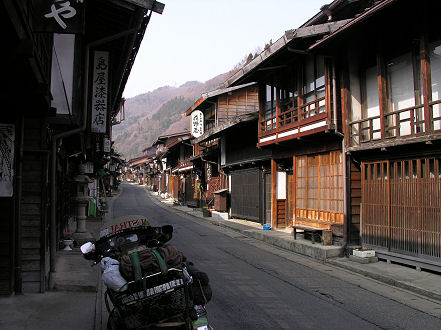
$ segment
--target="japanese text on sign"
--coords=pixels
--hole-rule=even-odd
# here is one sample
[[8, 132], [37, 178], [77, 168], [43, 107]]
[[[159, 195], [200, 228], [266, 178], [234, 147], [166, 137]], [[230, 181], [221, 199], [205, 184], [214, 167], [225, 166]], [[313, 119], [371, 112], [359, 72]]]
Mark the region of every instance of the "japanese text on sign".
[[14, 155], [15, 133], [15, 126], [11, 124], [0, 124], [0, 197], [13, 197], [14, 170]]
[[68, 1], [56, 0], [51, 6], [51, 12], [44, 15], [44, 17], [49, 18], [54, 18], [57, 23], [64, 29], [68, 28], [67, 27], [66, 23], [64, 22], [63, 18], [68, 19], [73, 17], [77, 14], [75, 8], [70, 6], [70, 1]]
[[85, 0], [31, 0], [34, 14], [32, 22], [34, 31], [50, 33], [64, 33], [73, 34], [84, 33], [85, 21]]
[[204, 117], [203, 113], [199, 110], [197, 110], [192, 112], [191, 117], [191, 134], [196, 138], [200, 136], [204, 133]]
[[93, 81], [92, 88], [92, 114], [91, 131], [95, 133], [106, 133], [107, 123], [107, 111], [108, 89], [108, 52], [96, 51], [94, 55]]

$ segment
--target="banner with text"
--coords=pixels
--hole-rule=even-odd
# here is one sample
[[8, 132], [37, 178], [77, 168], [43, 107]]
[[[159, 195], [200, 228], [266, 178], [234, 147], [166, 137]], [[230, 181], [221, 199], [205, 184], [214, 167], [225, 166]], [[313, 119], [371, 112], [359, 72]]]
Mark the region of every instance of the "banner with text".
[[34, 11], [32, 22], [33, 30], [37, 32], [60, 33], [79, 34], [83, 34], [85, 27], [85, 0], [32, 0], [32, 4]]
[[94, 51], [92, 93], [92, 105], [91, 131], [95, 133], [106, 133], [107, 125], [107, 114], [108, 96], [109, 56], [108, 52], [98, 51]]
[[11, 124], [0, 124], [0, 197], [13, 197], [13, 186], [14, 152], [15, 130], [15, 126]]

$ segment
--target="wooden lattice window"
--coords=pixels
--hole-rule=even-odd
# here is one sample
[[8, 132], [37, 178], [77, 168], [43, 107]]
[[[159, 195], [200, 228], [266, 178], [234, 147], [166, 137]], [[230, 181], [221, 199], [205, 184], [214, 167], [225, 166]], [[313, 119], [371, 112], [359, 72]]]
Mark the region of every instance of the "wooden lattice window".
[[296, 203], [296, 217], [327, 222], [334, 222], [343, 223], [343, 210], [344, 206], [342, 155], [341, 150], [328, 153], [308, 155], [297, 157], [297, 176], [296, 180], [297, 184]]

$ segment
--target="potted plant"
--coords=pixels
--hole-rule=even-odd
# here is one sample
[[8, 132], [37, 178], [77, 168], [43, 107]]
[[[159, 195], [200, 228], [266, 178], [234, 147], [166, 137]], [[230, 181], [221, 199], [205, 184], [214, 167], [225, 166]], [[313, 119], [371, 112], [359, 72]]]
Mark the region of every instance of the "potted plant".
[[70, 233], [66, 232], [64, 232], [63, 236], [62, 241], [64, 245], [65, 246], [63, 250], [66, 251], [70, 251], [72, 250], [71, 245], [72, 245], [74, 241], [73, 237]]

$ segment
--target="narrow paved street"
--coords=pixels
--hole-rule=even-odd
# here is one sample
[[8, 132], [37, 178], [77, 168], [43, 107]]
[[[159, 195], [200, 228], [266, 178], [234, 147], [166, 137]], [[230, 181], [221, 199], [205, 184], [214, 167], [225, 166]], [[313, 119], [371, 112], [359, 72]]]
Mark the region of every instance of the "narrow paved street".
[[208, 305], [209, 316], [215, 329], [441, 329], [441, 304], [360, 276], [352, 274], [270, 246], [226, 229], [202, 223], [187, 215], [176, 214], [170, 209], [158, 206], [144, 187], [127, 184], [120, 185], [121, 194], [113, 201], [111, 212], [114, 218], [131, 214], [141, 214], [151, 220], [152, 225], [172, 224], [175, 229], [174, 237], [171, 242], [181, 250], [197, 266], [208, 273], [213, 291], [213, 299]]

